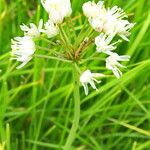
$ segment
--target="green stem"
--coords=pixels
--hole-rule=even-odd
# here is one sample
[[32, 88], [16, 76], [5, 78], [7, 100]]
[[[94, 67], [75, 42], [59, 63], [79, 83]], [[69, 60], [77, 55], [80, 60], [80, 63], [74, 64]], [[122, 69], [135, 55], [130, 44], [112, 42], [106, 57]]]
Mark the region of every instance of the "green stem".
[[70, 50], [73, 50], [73, 48], [68, 38], [68, 37], [65, 32], [62, 26], [60, 25], [58, 25], [60, 33], [60, 39], [62, 42], [66, 50], [65, 50], [70, 57], [71, 58], [73, 59], [72, 55]]
[[58, 44], [54, 42], [43, 37], [41, 37], [41, 41], [42, 40], [46, 42], [51, 45], [56, 46], [58, 46]]
[[74, 85], [74, 117], [72, 127], [71, 127], [69, 135], [68, 135], [66, 143], [64, 147], [64, 150], [71, 150], [71, 146], [76, 137], [76, 133], [79, 125], [80, 113], [80, 100], [79, 85], [79, 75], [77, 70], [76, 69], [75, 64], [73, 64], [73, 69]]
[[50, 59], [57, 60], [65, 62], [70, 63], [73, 61], [62, 58], [50, 56], [48, 56], [40, 54], [34, 54], [35, 57], [41, 58]]

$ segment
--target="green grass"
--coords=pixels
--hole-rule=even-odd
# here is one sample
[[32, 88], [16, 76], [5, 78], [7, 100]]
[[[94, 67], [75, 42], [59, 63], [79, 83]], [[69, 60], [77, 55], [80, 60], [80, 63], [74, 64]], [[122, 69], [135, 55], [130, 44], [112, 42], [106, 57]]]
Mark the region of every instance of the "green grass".
[[[2, 71], [0, 74], [0, 143], [6, 140], [6, 150], [50, 150], [61, 149], [65, 144], [70, 131], [74, 116], [74, 105], [73, 92], [74, 86], [72, 72], [72, 67], [70, 64], [56, 60], [51, 60], [35, 58], [26, 66], [18, 71], [15, 67], [19, 64], [10, 60], [10, 39], [16, 36], [23, 35], [18, 26], [22, 23], [38, 22], [39, 18], [43, 18], [47, 21], [47, 14], [38, 1], [24, 0], [0, 0], [0, 68]], [[137, 22], [130, 37], [130, 43], [124, 42], [119, 45], [117, 51], [120, 54], [127, 54], [131, 55], [131, 61], [126, 64], [128, 68], [124, 72], [123, 78], [117, 79], [113, 76], [103, 79], [103, 83], [98, 86], [99, 90], [97, 91], [90, 90], [90, 94], [87, 96], [84, 95], [83, 87], [80, 87], [80, 98], [81, 102], [80, 119], [76, 137], [73, 143], [71, 150], [133, 150], [149, 150], [150, 146], [150, 70], [150, 29], [150, 0], [105, 0], [105, 4], [110, 7], [116, 5], [122, 7], [127, 13], [131, 22]], [[77, 34], [82, 28], [85, 21], [80, 15], [82, 11], [81, 7], [85, 0], [72, 0], [73, 10], [73, 16], [79, 16], [74, 22]], [[101, 62], [92, 60], [85, 62], [83, 68], [86, 66], [92, 70], [106, 74], [110, 73], [104, 66], [103, 60]], [[76, 37], [75, 44], [79, 44], [82, 39]], [[47, 46], [49, 43], [42, 42], [41, 46]], [[96, 47], [90, 47], [89, 51], [93, 52]], [[82, 35], [88, 35], [88, 29]], [[78, 35], [67, 35], [74, 37]]]

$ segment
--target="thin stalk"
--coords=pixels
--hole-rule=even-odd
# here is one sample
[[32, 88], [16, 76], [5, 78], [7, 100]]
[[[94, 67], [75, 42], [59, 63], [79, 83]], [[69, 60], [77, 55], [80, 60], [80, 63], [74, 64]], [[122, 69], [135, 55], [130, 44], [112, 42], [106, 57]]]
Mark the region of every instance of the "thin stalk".
[[61, 58], [50, 56], [43, 55], [39, 54], [34, 54], [35, 57], [41, 58], [50, 59], [57, 60], [69, 63], [73, 62], [70, 60], [68, 60]]
[[40, 38], [40, 39], [46, 42], [51, 45], [56, 46], [58, 46], [58, 44], [45, 38], [43, 37]]
[[62, 26], [60, 25], [58, 25], [60, 33], [60, 37], [63, 43], [66, 48], [66, 51], [67, 53], [70, 57], [71, 58], [73, 59], [72, 55], [71, 50], [74, 51], [74, 49], [71, 43], [70, 42], [70, 41]]
[[[34, 139], [36, 135], [36, 131], [38, 119], [36, 117], [36, 113], [37, 111], [35, 107], [32, 111], [31, 115], [32, 121], [32, 122], [29, 129], [29, 134], [31, 139]], [[41, 71], [42, 67], [40, 64], [42, 63], [37, 59], [34, 59], [34, 66], [33, 68], [34, 72], [33, 77], [33, 81], [35, 82], [39, 80], [40, 80], [40, 76], [39, 72]], [[37, 100], [38, 94], [40, 91], [41, 90], [40, 87], [36, 86], [33, 86], [32, 92], [31, 96], [32, 95], [31, 101], [30, 102], [30, 106], [31, 106], [35, 105]], [[35, 14], [37, 14], [36, 19], [37, 25], [40, 19], [41, 13], [40, 14], [41, 10], [40, 12], [41, 8], [41, 5], [39, 5], [37, 9], [37, 13]], [[32, 149], [33, 150], [37, 150], [37, 145], [35, 144], [34, 143], [33, 147], [30, 143], [29, 148], [30, 150], [32, 146]], [[39, 43], [40, 42], [36, 43], [39, 44]]]
[[36, 47], [37, 49], [42, 51], [46, 51], [53, 54], [58, 55], [62, 55], [62, 54], [53, 49], [42, 47], [37, 45]]
[[60, 33], [62, 36], [66, 44], [69, 49], [72, 49], [72, 46], [69, 39], [64, 30], [62, 26], [60, 25], [58, 25], [60, 32]]
[[71, 18], [69, 16], [67, 19], [66, 17], [69, 29], [69, 34], [73, 36], [70, 36], [73, 38], [74, 42], [75, 42], [77, 35], [76, 37], [76, 33], [74, 25]]
[[36, 46], [37, 49], [46, 51], [51, 52], [51, 49], [46, 47], [42, 47], [37, 45]]
[[79, 125], [80, 113], [80, 99], [79, 84], [79, 75], [77, 69], [76, 71], [76, 66], [77, 65], [73, 64], [73, 70], [74, 86], [74, 117], [72, 126], [70, 130], [70, 132], [67, 138], [67, 140], [64, 147], [64, 150], [71, 150], [72, 143], [73, 143], [76, 137], [76, 133]]

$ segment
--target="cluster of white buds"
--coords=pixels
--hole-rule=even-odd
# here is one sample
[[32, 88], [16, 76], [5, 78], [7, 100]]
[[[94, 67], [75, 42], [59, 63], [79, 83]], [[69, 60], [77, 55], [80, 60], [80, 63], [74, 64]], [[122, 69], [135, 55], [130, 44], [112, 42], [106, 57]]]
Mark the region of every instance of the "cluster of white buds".
[[[100, 34], [96, 37], [88, 38], [78, 45], [79, 46], [76, 51], [72, 46], [66, 44], [68, 40], [65, 35], [61, 25], [65, 17], [70, 17], [72, 13], [71, 3], [70, 0], [40, 0], [43, 6], [47, 12], [49, 17], [47, 22], [44, 24], [42, 18], [39, 22], [38, 26], [32, 23], [29, 24], [29, 27], [24, 24], [20, 26], [21, 30], [25, 32], [23, 37], [15, 37], [12, 41], [12, 46], [11, 44], [13, 58], [22, 63], [22, 64], [17, 67], [18, 69], [22, 67], [28, 63], [32, 58], [36, 50], [34, 39], [40, 37], [42, 38], [41, 34], [43, 34], [49, 38], [55, 37], [56, 35], [60, 34], [60, 37], [65, 38], [60, 40], [61, 44], [67, 45], [67, 50], [66, 54], [60, 55], [61, 57], [64, 56], [62, 60], [66, 59], [70, 62], [77, 61], [81, 58], [85, 48], [89, 45], [91, 40], [93, 43], [93, 38], [95, 39], [96, 52], [100, 53], [104, 53], [109, 56], [105, 59], [106, 63], [106, 68], [112, 71], [117, 78], [120, 78], [122, 74], [121, 70], [118, 68], [124, 68], [126, 67], [119, 63], [121, 61], [129, 61], [130, 56], [124, 55], [120, 56], [115, 52], [114, 52], [117, 47], [117, 43], [122, 41], [121, 40], [113, 41], [115, 36], [118, 35], [124, 40], [129, 41], [128, 36], [130, 35], [130, 31], [133, 27], [135, 23], [131, 23], [127, 20], [127, 16], [124, 11], [120, 8], [116, 6], [112, 8], [105, 8], [103, 0], [97, 3], [89, 1], [83, 4], [83, 11], [84, 15], [88, 18], [89, 23], [94, 30], [92, 31]], [[93, 73], [88, 69], [80, 75], [80, 81], [84, 88], [85, 94], [88, 95], [88, 84], [90, 84], [93, 89], [97, 90], [95, 83], [101, 83], [95, 78], [100, 78], [106, 75], [99, 73]]]

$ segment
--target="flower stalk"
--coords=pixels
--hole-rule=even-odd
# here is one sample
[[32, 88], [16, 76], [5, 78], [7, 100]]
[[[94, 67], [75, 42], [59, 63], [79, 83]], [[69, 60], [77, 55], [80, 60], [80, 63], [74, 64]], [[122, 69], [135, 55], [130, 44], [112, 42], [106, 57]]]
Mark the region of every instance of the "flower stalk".
[[76, 65], [74, 62], [73, 66], [73, 70], [72, 70], [74, 82], [74, 117], [71, 129], [70, 130], [69, 134], [66, 141], [64, 148], [64, 150], [70, 150], [71, 148], [71, 146], [76, 137], [77, 130], [79, 125], [80, 113], [80, 99], [79, 84], [79, 74], [77, 68], [76, 70]]

